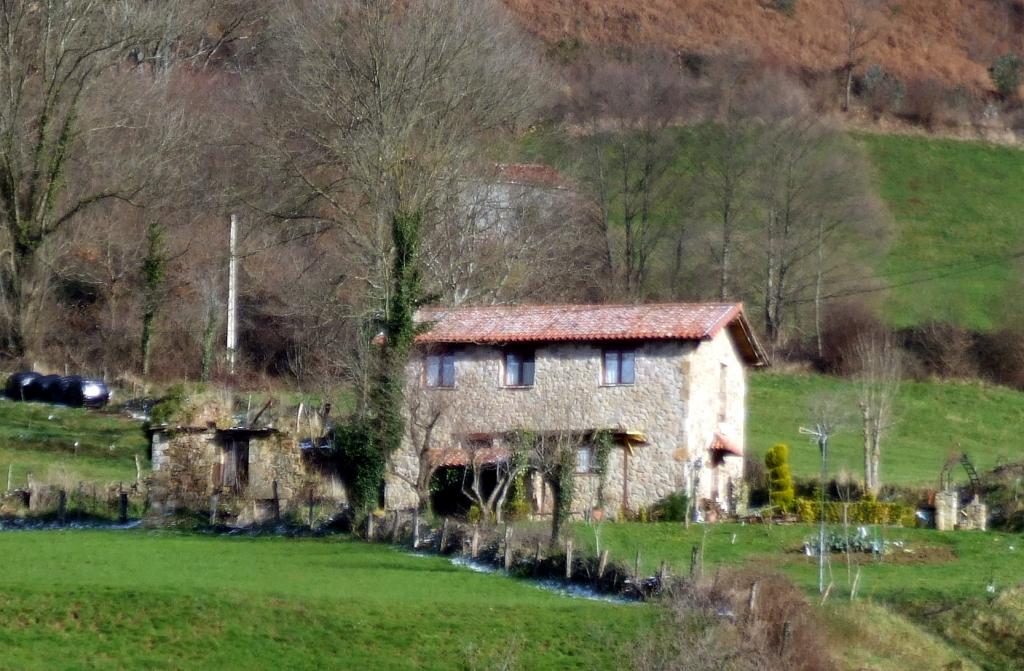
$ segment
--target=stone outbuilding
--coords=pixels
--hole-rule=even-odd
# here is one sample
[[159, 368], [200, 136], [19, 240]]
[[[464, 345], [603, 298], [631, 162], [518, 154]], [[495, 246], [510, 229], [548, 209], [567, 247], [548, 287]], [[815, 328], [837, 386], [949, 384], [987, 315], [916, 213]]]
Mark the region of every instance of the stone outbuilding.
[[296, 499], [308, 500], [310, 487], [318, 498], [342, 502], [346, 500], [344, 488], [322, 453], [329, 451], [329, 440], [301, 441], [274, 428], [167, 426], [154, 428], [149, 431], [152, 466], [158, 481], [162, 482], [169, 498], [190, 500], [178, 502], [184, 505], [200, 504], [215, 493], [258, 501], [274, 501], [283, 508]]
[[[599, 508], [604, 514], [637, 513], [673, 493], [683, 492], [709, 512], [738, 512], [745, 504], [742, 479], [746, 416], [747, 369], [768, 364], [739, 303], [700, 304], [503, 306], [419, 310], [416, 318], [421, 327], [406, 372], [406, 435], [402, 448], [391, 459], [385, 485], [385, 505], [390, 508], [410, 508], [418, 503], [414, 484], [424, 461], [424, 440], [428, 440], [434, 466], [465, 467], [471, 459], [485, 459], [496, 466], [509, 457], [509, 437], [519, 434], [577, 436], [572, 513], [583, 516]], [[533, 513], [548, 512], [542, 487], [531, 487]], [[599, 458], [595, 435], [611, 441], [613, 447]]]

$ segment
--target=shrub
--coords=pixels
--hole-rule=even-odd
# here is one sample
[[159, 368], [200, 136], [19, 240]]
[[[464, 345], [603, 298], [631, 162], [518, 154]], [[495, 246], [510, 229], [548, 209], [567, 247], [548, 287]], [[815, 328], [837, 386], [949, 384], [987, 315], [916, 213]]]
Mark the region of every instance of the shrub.
[[824, 313], [822, 334], [823, 350], [815, 362], [821, 372], [836, 374], [848, 374], [855, 371], [855, 362], [850, 361], [850, 353], [856, 343], [864, 337], [885, 335], [889, 331], [873, 308], [866, 303], [859, 301], [846, 301], [829, 307]]
[[[895, 502], [882, 502], [872, 499], [863, 499], [849, 504], [846, 512], [848, 523], [860, 525], [895, 525], [911, 527], [916, 524], [915, 508], [907, 504]], [[821, 508], [819, 501], [807, 498], [796, 499], [794, 508], [797, 516], [801, 522], [810, 523], [818, 522]], [[839, 502], [825, 502], [825, 522], [833, 524], [843, 523], [843, 512], [844, 504]]]
[[949, 378], [967, 379], [975, 377], [978, 371], [976, 363], [972, 356], [974, 345], [974, 335], [963, 327], [945, 322], [929, 322], [901, 332], [901, 339], [908, 350], [915, 355], [928, 374]]
[[[714, 580], [697, 582], [682, 580], [669, 584], [658, 603], [662, 621], [650, 628], [634, 650], [632, 667], [644, 669], [671, 669], [681, 671], [765, 671], [771, 669], [785, 669], [789, 671], [821, 671], [836, 668], [827, 650], [827, 635], [818, 612], [808, 601], [802, 590], [781, 574], [744, 569], [724, 569], [716, 572]], [[757, 595], [753, 610], [750, 609], [750, 595], [755, 584]]]
[[945, 88], [941, 83], [934, 79], [913, 80], [907, 85], [901, 108], [901, 115], [907, 119], [931, 129], [935, 126], [944, 110], [946, 93]]
[[793, 503], [795, 495], [793, 481], [788, 459], [789, 447], [784, 444], [776, 444], [766, 453], [765, 462], [768, 473], [769, 496], [770, 502], [784, 510], [789, 510]]
[[688, 513], [689, 499], [685, 493], [681, 492], [670, 494], [653, 505], [653, 518], [662, 521], [681, 522], [685, 521]]
[[787, 16], [794, 16], [797, 8], [797, 0], [772, 0], [772, 8], [777, 11]]
[[999, 57], [989, 69], [991, 78], [998, 92], [1005, 98], [1010, 98], [1015, 96], [1020, 85], [1024, 68], [1024, 60], [1012, 53], [1006, 53]]
[[976, 354], [981, 372], [988, 378], [997, 383], [1024, 390], [1024, 339], [1024, 326], [1016, 328], [1004, 328], [990, 334], [979, 336], [977, 340]]
[[900, 108], [906, 94], [906, 87], [897, 77], [887, 72], [879, 65], [875, 64], [868, 68], [862, 80], [862, 92], [864, 100], [868, 107], [876, 117], [882, 114]]
[[155, 426], [170, 425], [183, 414], [184, 405], [187, 393], [184, 385], [177, 384], [171, 387], [165, 396], [156, 403], [153, 407], [150, 414], [150, 422]]
[[769, 500], [768, 479], [766, 468], [763, 462], [749, 455], [744, 455], [744, 465], [743, 476], [744, 482], [749, 493], [749, 505], [757, 507], [767, 504]]
[[382, 486], [385, 467], [383, 455], [379, 447], [373, 444], [369, 427], [364, 422], [354, 421], [337, 427], [334, 433], [334, 451], [343, 480], [347, 485], [350, 501], [354, 509], [358, 511], [372, 510], [378, 505]]

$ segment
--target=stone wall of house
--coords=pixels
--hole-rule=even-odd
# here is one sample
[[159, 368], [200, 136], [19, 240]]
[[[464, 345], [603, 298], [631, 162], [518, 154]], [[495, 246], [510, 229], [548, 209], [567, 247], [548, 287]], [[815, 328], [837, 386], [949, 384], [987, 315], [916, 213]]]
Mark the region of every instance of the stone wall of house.
[[[423, 356], [414, 356], [407, 367], [407, 418], [413, 423], [424, 407], [441, 413], [432, 433], [432, 445], [438, 448], [455, 447], [460, 436], [525, 430], [542, 431], [580, 431], [614, 429], [643, 433], [647, 442], [634, 446], [631, 456], [620, 447], [611, 451], [604, 488], [605, 508], [611, 515], [624, 507], [634, 510], [651, 505], [668, 494], [691, 489], [691, 465], [700, 459], [703, 472], [698, 479], [701, 497], [711, 494], [710, 454], [706, 453], [716, 431], [727, 429], [735, 444], [742, 449], [746, 387], [744, 366], [726, 331], [707, 342], [645, 342], [637, 348], [634, 385], [602, 385], [601, 346], [578, 343], [552, 344], [536, 348], [535, 384], [528, 388], [508, 388], [503, 383], [504, 349], [496, 347], [467, 345], [455, 347], [456, 363], [455, 387], [448, 389], [423, 387]], [[385, 502], [390, 509], [416, 506], [415, 492], [393, 472], [386, 477]], [[573, 511], [578, 514], [596, 505], [597, 475], [577, 474]], [[391, 459], [391, 470], [414, 480], [418, 462], [408, 433], [402, 450]], [[718, 422], [719, 376], [726, 371], [727, 425]], [[730, 477], [742, 476], [742, 458], [730, 457], [724, 467]]]
[[745, 454], [746, 399], [746, 366], [727, 330], [723, 330], [713, 340], [702, 342], [688, 362], [689, 373], [688, 402], [693, 411], [687, 415], [687, 429], [690, 457], [701, 461], [696, 491], [697, 499], [714, 499], [726, 509], [731, 482], [734, 487], [742, 484], [743, 460], [741, 456], [726, 456], [722, 465], [716, 470], [709, 469], [711, 456], [708, 451], [716, 433], [723, 435], [734, 446]]

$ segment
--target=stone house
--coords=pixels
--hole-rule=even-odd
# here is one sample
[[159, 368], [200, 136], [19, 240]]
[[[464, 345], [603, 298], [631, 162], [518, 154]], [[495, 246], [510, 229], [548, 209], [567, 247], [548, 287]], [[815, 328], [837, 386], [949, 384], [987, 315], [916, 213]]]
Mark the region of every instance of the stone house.
[[[402, 448], [391, 458], [385, 484], [385, 505], [390, 508], [410, 508], [418, 501], [413, 486], [422, 463], [414, 429], [425, 426], [417, 415], [423, 407], [431, 408], [429, 427], [433, 464], [448, 467], [466, 466], [470, 451], [497, 464], [507, 457], [509, 436], [521, 431], [571, 433], [578, 436], [572, 512], [581, 516], [600, 506], [606, 515], [645, 509], [669, 494], [684, 491], [708, 510], [734, 512], [745, 504], [742, 491], [747, 367], [766, 366], [766, 358], [739, 303], [700, 304], [504, 306], [420, 310], [416, 317], [422, 328], [406, 370], [407, 430]], [[588, 438], [602, 433], [614, 440], [602, 474], [596, 467], [595, 448]], [[534, 477], [531, 496], [534, 513], [545, 513], [550, 507]]]

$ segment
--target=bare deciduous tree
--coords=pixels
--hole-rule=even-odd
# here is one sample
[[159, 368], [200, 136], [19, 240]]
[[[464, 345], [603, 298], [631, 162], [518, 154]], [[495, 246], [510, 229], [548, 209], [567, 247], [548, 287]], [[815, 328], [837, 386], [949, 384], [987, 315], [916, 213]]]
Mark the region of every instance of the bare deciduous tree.
[[388, 312], [392, 302], [392, 224], [396, 217], [416, 217], [416, 247], [434, 226], [447, 198], [459, 191], [464, 171], [477, 163], [481, 137], [494, 139], [530, 118], [541, 97], [538, 58], [519, 28], [497, 1], [465, 3], [454, 0], [424, 0], [411, 3], [311, 0], [296, 11], [294, 5], [283, 6], [274, 23], [281, 39], [274, 69], [254, 84], [263, 113], [260, 134], [267, 169], [292, 187], [286, 194], [275, 191], [270, 203], [257, 197], [265, 211], [293, 228], [304, 222], [337, 228], [349, 252], [349, 265], [364, 285], [363, 296], [354, 296], [350, 312], [356, 319], [371, 321]]
[[[104, 87], [119, 77], [127, 85], [133, 76], [150, 84], [146, 101], [159, 100], [165, 78], [152, 76], [154, 72], [167, 66], [176, 29], [173, 3], [46, 0], [39, 2], [9, 2], [0, 7], [0, 85], [5, 93], [0, 106], [0, 230], [3, 255], [0, 280], [6, 351], [21, 357], [32, 344], [42, 304], [47, 295], [47, 270], [40, 257], [46, 244], [93, 206], [113, 200], [132, 202], [150, 184], [149, 153], [140, 154], [111, 172], [96, 171], [91, 160], [125, 135], [140, 134], [154, 118], [144, 110], [127, 104], [138, 90], [130, 84], [114, 103], [105, 101]], [[160, 60], [140, 59], [143, 54], [161, 54]]]
[[[464, 440], [461, 448], [466, 457], [466, 466], [463, 474], [462, 493], [477, 505], [481, 513], [481, 518], [484, 523], [496, 522], [501, 523], [503, 519], [504, 504], [511, 486], [518, 476], [525, 471], [529, 464], [525, 451], [516, 443], [508, 442], [505, 447], [495, 447], [492, 441]], [[489, 483], [485, 479], [485, 473], [489, 473], [493, 478], [493, 487], [488, 488]]]
[[843, 61], [841, 67], [845, 75], [843, 111], [849, 111], [852, 92], [854, 71], [863, 61], [865, 48], [878, 36], [878, 13], [880, 6], [879, 0], [837, 0], [843, 33], [843, 40], [841, 44]]
[[585, 172], [593, 189], [604, 231], [606, 265], [626, 296], [635, 298], [643, 295], [656, 248], [666, 235], [666, 210], [683, 205], [689, 194], [689, 181], [682, 175], [674, 175], [673, 170], [679, 151], [679, 134], [669, 130], [673, 123], [684, 117], [690, 103], [691, 86], [679, 68], [668, 55], [645, 51], [625, 62], [612, 60], [587, 63], [577, 72], [571, 111], [576, 120], [584, 124], [589, 136]]
[[864, 473], [865, 491], [876, 496], [881, 488], [880, 461], [883, 438], [892, 425], [894, 404], [902, 376], [901, 351], [891, 336], [863, 336], [854, 345], [853, 357], [857, 367], [855, 377], [858, 389], [858, 400], [861, 418], [864, 459]]

